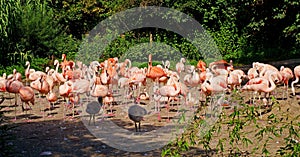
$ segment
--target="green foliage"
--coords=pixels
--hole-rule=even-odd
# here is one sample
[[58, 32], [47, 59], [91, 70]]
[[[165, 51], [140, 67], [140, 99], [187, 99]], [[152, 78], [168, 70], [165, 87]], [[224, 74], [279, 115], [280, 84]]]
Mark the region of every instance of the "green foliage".
[[[201, 119], [195, 118], [194, 120], [182, 136], [165, 147], [162, 152], [162, 156], [182, 156], [191, 146], [196, 146], [206, 150], [206, 155], [210, 156], [212, 152], [228, 156], [255, 156], [258, 154], [265, 156], [275, 155], [286, 156], [299, 156], [300, 152], [299, 145], [300, 136], [299, 135], [300, 130], [299, 115], [289, 119], [289, 109], [286, 111], [282, 111], [280, 105], [273, 96], [271, 102], [274, 111], [278, 111], [276, 114], [272, 113], [262, 119], [260, 116], [261, 112], [261, 108], [259, 107], [250, 106], [242, 103], [244, 101], [240, 94], [237, 92], [231, 95], [231, 100], [240, 105], [234, 107], [232, 112], [222, 112], [219, 116], [218, 121], [205, 132], [204, 137], [197, 133], [204, 129], [201, 124], [205, 123], [206, 119]], [[271, 153], [268, 146], [272, 143], [274, 143], [275, 138], [285, 139], [281, 147]], [[196, 114], [202, 113], [199, 109]], [[228, 133], [225, 136], [224, 132]], [[194, 142], [188, 142], [190, 141], [196, 141]]]
[[[144, 63], [139, 64], [138, 68], [145, 68], [146, 67], [147, 69], [148, 65], [148, 62], [144, 62]], [[153, 66], [161, 65], [162, 67], [162, 63], [160, 62], [153, 61], [152, 63], [152, 67]]]

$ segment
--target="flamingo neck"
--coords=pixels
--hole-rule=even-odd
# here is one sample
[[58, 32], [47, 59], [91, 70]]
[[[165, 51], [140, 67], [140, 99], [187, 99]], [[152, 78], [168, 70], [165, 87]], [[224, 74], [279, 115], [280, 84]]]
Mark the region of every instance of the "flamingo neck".
[[273, 80], [272, 79], [272, 75], [274, 74], [270, 74], [269, 77], [268, 81], [270, 82], [271, 86], [272, 87], [268, 87], [265, 92], [268, 93], [272, 91], [276, 88], [276, 86]]
[[29, 63], [26, 70], [29, 74], [30, 63]]

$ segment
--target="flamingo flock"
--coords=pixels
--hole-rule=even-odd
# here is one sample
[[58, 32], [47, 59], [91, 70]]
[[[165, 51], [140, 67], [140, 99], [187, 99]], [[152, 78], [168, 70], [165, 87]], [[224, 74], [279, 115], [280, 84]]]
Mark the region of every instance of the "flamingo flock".
[[[0, 92], [7, 92], [15, 95], [15, 108], [18, 106], [16, 97], [20, 97], [21, 102], [27, 104], [27, 109], [22, 104], [22, 110], [32, 109], [30, 105], [34, 105], [36, 100], [40, 101], [38, 106], [43, 110], [43, 118], [47, 116], [44, 110], [53, 109], [53, 104], [62, 98], [65, 100], [65, 108], [71, 108], [74, 114], [76, 106], [82, 105], [83, 100], [90, 101], [91, 97], [97, 99], [101, 98], [102, 109], [109, 107], [109, 116], [114, 116], [113, 104], [117, 101], [114, 95], [119, 94], [126, 100], [123, 102], [128, 104], [128, 100], [138, 96], [138, 100], [148, 101], [155, 104], [154, 113], [158, 113], [158, 121], [161, 121], [161, 117], [160, 112], [163, 106], [167, 109], [167, 120], [169, 122], [171, 102], [177, 102], [184, 105], [196, 104], [201, 101], [201, 98], [212, 96], [218, 93], [229, 93], [233, 91], [252, 91], [253, 95], [259, 94], [259, 101], [261, 97], [261, 93], [264, 93], [263, 99], [264, 105], [268, 104], [267, 96], [273, 93], [278, 85], [284, 85], [284, 91], [282, 97], [289, 97], [289, 81], [291, 81], [292, 96], [296, 95], [295, 88], [295, 84], [298, 83], [300, 75], [300, 65], [296, 66], [293, 71], [289, 68], [283, 66], [279, 69], [269, 64], [254, 62], [251, 68], [246, 72], [239, 69], [235, 69], [231, 60], [228, 64], [224, 59], [210, 63], [207, 67], [206, 63], [200, 60], [195, 66], [186, 65], [186, 58], [181, 58], [174, 70], [170, 69], [170, 61], [162, 61], [164, 65], [152, 66], [152, 53], [148, 57], [148, 67], [144, 68], [132, 67], [130, 58], [121, 63], [117, 57], [108, 59], [102, 62], [94, 61], [87, 65], [79, 61], [75, 62], [71, 60], [67, 60], [67, 56], [63, 53], [62, 58], [62, 63], [55, 59], [54, 64], [55, 69], [46, 68], [45, 72], [36, 70], [30, 68], [30, 62], [26, 61], [25, 80], [25, 85], [22, 81], [22, 74], [14, 69], [12, 74], [8, 75], [4, 74], [0, 79]], [[41, 101], [44, 95], [49, 103], [49, 107], [42, 106]], [[35, 93], [39, 93], [39, 97], [35, 99]], [[247, 80], [247, 84], [242, 84], [243, 80]], [[257, 100], [254, 95], [253, 103]], [[165, 102], [165, 106], [160, 104]], [[182, 98], [185, 100], [181, 103]], [[64, 109], [64, 116], [66, 114]]]

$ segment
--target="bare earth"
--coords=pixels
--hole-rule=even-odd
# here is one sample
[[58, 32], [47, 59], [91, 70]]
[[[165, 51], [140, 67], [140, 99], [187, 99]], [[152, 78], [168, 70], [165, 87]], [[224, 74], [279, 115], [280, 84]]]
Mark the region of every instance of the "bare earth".
[[[81, 116], [75, 112], [75, 115], [72, 119], [72, 110], [68, 108], [65, 119], [63, 115], [63, 111], [65, 102], [61, 99], [55, 104], [55, 108], [51, 110], [46, 110], [45, 113], [40, 110], [48, 107], [48, 101], [44, 98], [39, 99], [37, 94], [36, 97], [36, 105], [26, 112], [22, 112], [20, 105], [16, 107], [16, 121], [15, 118], [14, 95], [4, 94], [5, 100], [1, 105], [1, 111], [4, 115], [5, 122], [14, 127], [9, 131], [11, 139], [6, 144], [11, 150], [9, 156], [38, 156], [42, 155], [57, 156], [161, 156], [162, 149], [157, 149], [146, 152], [127, 152], [109, 146], [97, 138], [89, 131], [81, 118]], [[115, 117], [105, 117], [106, 120], [110, 120], [120, 127], [131, 132], [135, 131], [134, 125], [124, 113], [124, 106], [117, 103], [113, 106]], [[158, 123], [156, 114], [146, 117], [141, 126], [141, 132], [144, 133], [158, 129], [170, 123], [166, 122], [166, 107], [161, 110], [162, 121]], [[278, 101], [283, 110], [290, 108], [290, 114], [297, 115], [300, 108], [300, 101], [295, 97], [290, 96], [288, 99], [280, 99], [281, 94], [279, 94]], [[273, 63], [278, 69], [282, 65], [289, 66], [292, 70], [295, 66], [300, 64], [300, 60], [290, 60]], [[194, 147], [183, 155], [188, 156], [194, 156], [205, 155], [203, 149], [199, 147]], [[274, 141], [275, 142], [268, 147], [275, 150], [282, 144], [282, 138]], [[266, 117], [271, 113], [275, 113], [278, 111], [272, 110], [262, 115], [264, 119]], [[101, 125], [101, 116], [98, 115], [96, 119], [96, 125]], [[175, 115], [176, 111], [173, 111], [169, 113], [171, 118]], [[242, 93], [248, 98], [250, 94], [249, 92]], [[83, 110], [79, 105], [74, 111]], [[281, 86], [276, 89], [281, 92], [284, 88]], [[300, 91], [299, 87], [296, 87], [296, 91], [298, 95]], [[245, 66], [241, 69], [248, 69], [249, 66]], [[142, 101], [147, 104], [149, 101]], [[18, 104], [20, 104], [20, 100], [18, 98]], [[175, 116], [172, 120], [176, 120]], [[288, 91], [291, 95], [291, 90]], [[159, 138], [155, 140], [159, 141]]]

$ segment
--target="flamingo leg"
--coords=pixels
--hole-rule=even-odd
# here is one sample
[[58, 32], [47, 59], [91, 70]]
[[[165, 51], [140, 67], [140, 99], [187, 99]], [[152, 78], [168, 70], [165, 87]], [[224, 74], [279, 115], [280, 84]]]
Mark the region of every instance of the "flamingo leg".
[[166, 108], [167, 108], [167, 119], [168, 117], [167, 122], [170, 122], [169, 116], [170, 106], [170, 97], [168, 97], [168, 100]]
[[14, 108], [15, 112], [15, 116], [14, 120], [16, 120], [16, 114], [17, 110], [16, 112], [17, 100], [17, 96], [15, 92], [15, 103]]

